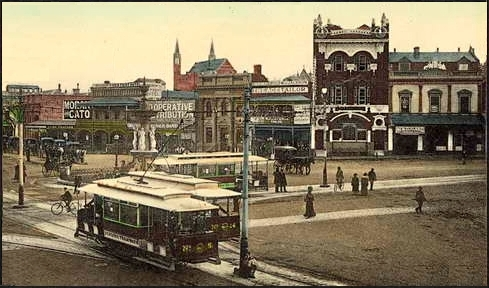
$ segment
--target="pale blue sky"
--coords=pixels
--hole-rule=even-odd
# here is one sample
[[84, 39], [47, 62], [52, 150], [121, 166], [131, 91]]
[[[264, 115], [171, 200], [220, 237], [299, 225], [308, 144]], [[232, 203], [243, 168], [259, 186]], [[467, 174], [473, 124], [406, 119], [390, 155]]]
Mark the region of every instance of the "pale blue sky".
[[217, 58], [228, 58], [237, 71], [253, 71], [253, 64], [262, 64], [262, 71], [271, 81], [299, 72], [304, 66], [308, 72], [312, 69], [312, 26], [314, 18], [320, 13], [324, 22], [329, 18], [332, 23], [347, 28], [355, 28], [365, 24], [370, 25], [373, 17], [379, 23], [383, 12], [390, 21], [390, 51], [412, 51], [414, 46], [419, 46], [421, 51], [457, 51], [458, 47], [467, 52], [471, 44], [482, 63], [487, 58], [487, 2], [462, 3], [448, 2], [409, 3], [405, 2], [377, 2], [359, 3], [337, 2], [330, 3], [264, 2], [228, 2], [126, 3], [122, 2], [106, 3], [91, 2], [57, 3], [2, 3], [2, 90], [10, 83], [38, 84], [45, 90], [57, 88], [58, 83], [70, 91], [78, 82], [82, 91], [87, 91], [92, 84], [109, 80], [113, 82], [125, 82], [132, 81], [139, 77], [160, 78], [167, 82], [167, 89], [173, 89], [173, 51], [178, 37], [182, 59], [182, 72], [189, 71], [194, 62], [207, 59], [212, 38]]

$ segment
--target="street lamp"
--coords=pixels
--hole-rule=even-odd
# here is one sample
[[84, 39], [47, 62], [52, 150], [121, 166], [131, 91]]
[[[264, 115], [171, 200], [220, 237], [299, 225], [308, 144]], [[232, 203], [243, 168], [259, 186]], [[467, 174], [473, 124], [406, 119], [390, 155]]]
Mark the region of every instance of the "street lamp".
[[[328, 184], [327, 165], [327, 147], [328, 146], [324, 147], [324, 160], [323, 175], [322, 180], [323, 178], [323, 183], [319, 186], [322, 187], [327, 187], [331, 186]], [[323, 87], [321, 90], [321, 92], [323, 99], [323, 107], [324, 107], [323, 111], [323, 115], [324, 115], [326, 119], [325, 123], [327, 126], [327, 119], [326, 100], [327, 88]], [[328, 135], [328, 130], [325, 129], [326, 134], [326, 138]]]
[[119, 150], [118, 152], [119, 148], [118, 150], [119, 144], [118, 146], [119, 135], [117, 134], [115, 134], [113, 138], [114, 138], [116, 148], [115, 155], [115, 168], [119, 167], [118, 166], [118, 156]]

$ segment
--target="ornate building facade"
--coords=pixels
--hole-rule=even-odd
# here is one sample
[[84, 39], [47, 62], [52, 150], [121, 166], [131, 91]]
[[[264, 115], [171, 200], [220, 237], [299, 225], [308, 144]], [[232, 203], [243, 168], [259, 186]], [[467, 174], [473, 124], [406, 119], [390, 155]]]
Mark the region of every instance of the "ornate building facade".
[[376, 25], [374, 18], [370, 26], [364, 24], [355, 29], [345, 29], [328, 21], [324, 25], [320, 15], [313, 22], [313, 78], [312, 91], [314, 106], [314, 135], [311, 140], [311, 147], [318, 149], [326, 149], [329, 154], [342, 154], [371, 155], [375, 153], [381, 154], [387, 150], [387, 124], [389, 95], [388, 84], [389, 44], [389, 21], [383, 14], [380, 25]]
[[481, 64], [472, 47], [466, 52], [439, 52], [421, 52], [419, 47], [414, 47], [413, 52], [391, 52], [389, 56], [390, 84], [390, 109], [391, 113], [390, 120], [391, 125], [388, 130], [388, 151], [395, 154], [417, 154], [422, 153], [435, 154], [452, 153], [464, 150], [470, 154], [485, 152], [485, 113], [486, 97], [485, 77], [481, 68]]

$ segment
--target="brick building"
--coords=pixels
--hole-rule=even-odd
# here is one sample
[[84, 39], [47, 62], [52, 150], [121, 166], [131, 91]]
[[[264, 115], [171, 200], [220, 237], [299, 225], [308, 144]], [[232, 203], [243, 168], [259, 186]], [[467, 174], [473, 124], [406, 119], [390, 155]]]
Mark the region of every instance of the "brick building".
[[328, 21], [324, 25], [320, 15], [313, 22], [313, 81], [312, 88], [315, 117], [314, 128], [315, 132], [312, 141], [312, 147], [318, 149], [327, 149], [328, 153], [333, 155], [340, 154], [370, 155], [376, 153], [383, 153], [387, 148], [387, 134], [386, 119], [388, 115], [389, 92], [388, 87], [389, 41], [389, 21], [383, 14], [379, 26], [373, 20], [370, 26], [364, 24], [354, 29], [345, 29]]
[[216, 59], [213, 42], [211, 44], [210, 52], [207, 60], [198, 62], [195, 63], [190, 70], [184, 74], [181, 74], [181, 55], [179, 49], [179, 45], [177, 40], [173, 56], [174, 90], [177, 91], [195, 91], [199, 81], [199, 76], [205, 74], [214, 74], [219, 75], [236, 74], [236, 71], [231, 64], [226, 58], [222, 58]]

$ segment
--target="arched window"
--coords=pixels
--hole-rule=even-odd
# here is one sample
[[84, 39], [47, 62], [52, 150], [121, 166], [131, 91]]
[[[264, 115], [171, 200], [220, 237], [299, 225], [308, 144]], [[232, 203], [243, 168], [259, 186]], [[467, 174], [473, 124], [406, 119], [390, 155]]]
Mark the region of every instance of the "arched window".
[[468, 90], [464, 89], [456, 93], [458, 94], [459, 108], [459, 113], [470, 113], [471, 111], [470, 107], [471, 101], [472, 92]]
[[333, 59], [333, 63], [334, 71], [344, 71], [344, 60], [342, 55], [335, 55]]
[[399, 111], [402, 113], [409, 113], [411, 104], [412, 92], [408, 90], [403, 90], [399, 92], [399, 101], [400, 107]]
[[441, 103], [441, 97], [442, 93], [441, 91], [437, 89], [433, 89], [433, 90], [428, 91], [429, 103], [429, 112], [432, 113], [440, 113]]
[[205, 112], [206, 117], [212, 117], [212, 106], [210, 101], [207, 101], [206, 104]]
[[366, 53], [357, 53], [359, 54], [355, 55], [355, 62], [357, 69], [357, 71], [368, 71], [368, 67], [370, 63], [370, 59]]

